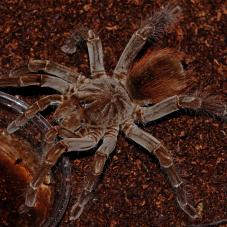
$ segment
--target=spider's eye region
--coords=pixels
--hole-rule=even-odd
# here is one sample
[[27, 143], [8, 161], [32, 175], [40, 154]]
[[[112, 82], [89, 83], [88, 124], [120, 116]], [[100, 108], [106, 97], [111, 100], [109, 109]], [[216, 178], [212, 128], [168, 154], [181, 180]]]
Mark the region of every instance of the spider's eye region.
[[62, 124], [63, 120], [62, 116], [61, 118], [57, 118], [53, 120], [53, 124], [54, 123], [58, 125]]
[[110, 86], [112, 89], [115, 89], [116, 87], [117, 86], [111, 83]]
[[88, 102], [84, 100], [79, 102], [80, 107], [84, 108], [85, 110], [88, 106]]

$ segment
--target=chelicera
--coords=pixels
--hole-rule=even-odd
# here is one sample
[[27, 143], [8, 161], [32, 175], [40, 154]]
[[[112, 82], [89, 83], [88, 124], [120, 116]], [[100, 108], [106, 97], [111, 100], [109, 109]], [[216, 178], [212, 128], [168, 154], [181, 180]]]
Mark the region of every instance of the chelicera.
[[[21, 115], [10, 124], [7, 129], [9, 133], [13, 133], [46, 107], [53, 104], [59, 105], [54, 114], [54, 118], [58, 124], [50, 129], [45, 136], [45, 144], [46, 156], [29, 185], [25, 201], [26, 206], [31, 207], [35, 206], [37, 188], [42, 184], [46, 176], [62, 154], [66, 152], [77, 151], [86, 151], [95, 147], [100, 141], [100, 145], [95, 153], [92, 171], [86, 181], [77, 200], [72, 209], [70, 216], [72, 220], [79, 218], [85, 206], [91, 198], [104, 167], [107, 159], [114, 150], [116, 145], [119, 132], [122, 131], [126, 137], [137, 143], [156, 156], [167, 175], [176, 195], [176, 199], [181, 209], [190, 217], [194, 219], [198, 217], [196, 210], [188, 201], [185, 195], [183, 183], [174, 166], [173, 160], [170, 153], [160, 141], [139, 127], [137, 123], [145, 124], [163, 117], [182, 108], [201, 109], [225, 118], [227, 113], [225, 105], [212, 96], [204, 98], [179, 94], [185, 84], [185, 73], [179, 60], [173, 51], [168, 49], [151, 51], [135, 64], [135, 59], [149, 38], [158, 39], [167, 28], [177, 20], [180, 12], [180, 6], [166, 7], [146, 20], [132, 36], [124, 50], [114, 70], [112, 75], [107, 75], [104, 68], [102, 44], [100, 38], [90, 29], [84, 38], [87, 44], [90, 63], [91, 77], [86, 77], [74, 70], [59, 64], [45, 60], [30, 60], [28, 67], [19, 69], [11, 73], [10, 77], [0, 80], [0, 87], [21, 87], [35, 85], [42, 87], [50, 87], [59, 93], [44, 97], [33, 104]], [[71, 54], [76, 51], [77, 41], [82, 37], [74, 33], [61, 49], [65, 52]], [[161, 86], [165, 86], [166, 90], [164, 94], [160, 92]]]

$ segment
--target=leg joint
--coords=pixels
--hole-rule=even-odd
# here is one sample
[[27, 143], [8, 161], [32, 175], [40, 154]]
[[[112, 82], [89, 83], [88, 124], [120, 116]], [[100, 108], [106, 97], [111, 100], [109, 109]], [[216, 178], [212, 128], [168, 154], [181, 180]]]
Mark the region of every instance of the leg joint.
[[160, 144], [157, 144], [157, 148], [154, 151], [154, 153], [157, 157], [159, 161], [161, 166], [164, 168], [170, 168], [173, 164], [173, 160], [170, 153], [169, 152], [165, 147]]
[[188, 96], [183, 95], [179, 96], [175, 96], [177, 97], [176, 105], [181, 109], [184, 108], [197, 109], [201, 108], [202, 104], [202, 99], [198, 97]]
[[224, 109], [223, 116], [227, 115], [227, 105], [224, 105]]
[[147, 38], [143, 36], [137, 31], [136, 30], [135, 35], [140, 38], [144, 41], [148, 40], [147, 39]]

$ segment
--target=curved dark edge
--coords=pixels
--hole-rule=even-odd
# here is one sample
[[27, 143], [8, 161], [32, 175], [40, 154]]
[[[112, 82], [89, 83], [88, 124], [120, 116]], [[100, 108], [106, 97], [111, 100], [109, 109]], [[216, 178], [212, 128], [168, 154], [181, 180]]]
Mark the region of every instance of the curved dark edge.
[[[63, 171], [62, 176], [65, 176], [66, 178], [65, 184], [61, 184], [61, 190], [65, 192], [63, 200], [63, 202], [58, 204], [54, 211], [56, 212], [53, 218], [52, 218], [46, 222], [45, 222], [43, 226], [48, 227], [52, 227], [57, 226], [57, 225], [61, 220], [64, 214], [69, 202], [71, 191], [71, 184], [69, 180], [71, 176], [71, 166], [68, 157], [63, 157], [60, 161], [58, 165], [63, 168]], [[12, 105], [4, 103], [3, 104], [15, 110], [20, 113], [22, 113], [28, 108], [28, 104], [21, 100], [15, 97], [0, 91], [0, 98], [4, 99], [12, 103]], [[41, 130], [47, 131], [51, 126], [49, 122], [40, 114], [37, 114], [32, 120], [33, 123]], [[52, 214], [49, 216], [53, 216]]]
[[185, 227], [217, 227], [222, 224], [226, 224], [227, 223], [227, 219], [220, 219], [222, 220], [211, 222], [212, 223], [198, 224], [188, 225]]
[[63, 203], [58, 203], [58, 206], [55, 207], [55, 213], [54, 218], [51, 219], [44, 223], [43, 227], [48, 227], [57, 226], [63, 217], [64, 214], [68, 205], [70, 199], [71, 189], [71, 184], [69, 178], [70, 180], [71, 172], [71, 166], [68, 157], [62, 157], [59, 163], [58, 164], [59, 166], [64, 167], [63, 170], [62, 176], [66, 175], [66, 179], [65, 184], [61, 184], [61, 191], [63, 191], [65, 192], [64, 197], [63, 199], [62, 197]]

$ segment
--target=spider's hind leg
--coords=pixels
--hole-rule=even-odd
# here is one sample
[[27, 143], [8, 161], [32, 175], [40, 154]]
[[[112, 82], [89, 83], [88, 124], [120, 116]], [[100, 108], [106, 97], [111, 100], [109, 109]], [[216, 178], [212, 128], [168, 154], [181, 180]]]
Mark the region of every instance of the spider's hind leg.
[[142, 146], [150, 152], [151, 152], [157, 157], [159, 161], [161, 166], [165, 171], [175, 192], [177, 201], [182, 210], [191, 218], [194, 219], [198, 217], [197, 211], [196, 210], [188, 201], [186, 197], [183, 185], [183, 182], [176, 171], [170, 152], [155, 138], [132, 123], [126, 123], [122, 128], [126, 136], [136, 142]]
[[194, 96], [180, 95], [176, 95], [165, 99], [151, 107], [140, 107], [137, 112], [137, 119], [135, 119], [145, 124], [152, 121], [159, 119], [169, 114], [177, 111], [181, 109], [191, 109], [197, 111], [204, 111], [219, 117], [225, 121], [227, 120], [227, 103], [222, 101], [219, 96], [198, 97]]

